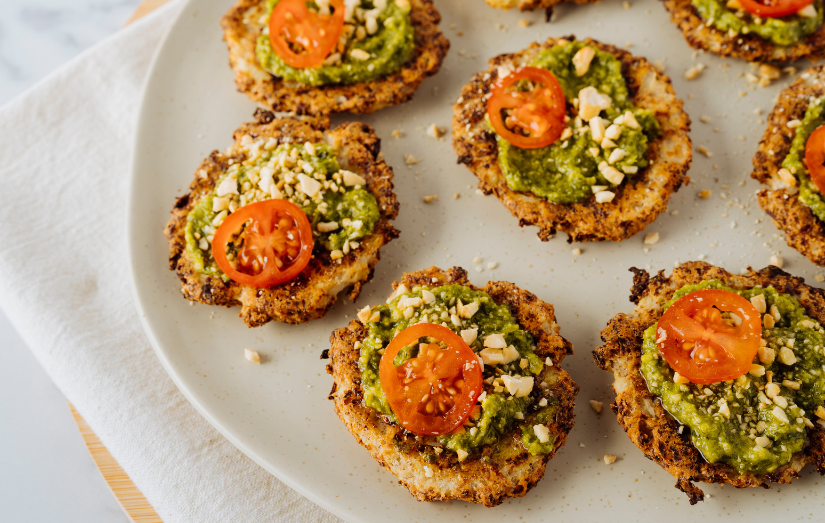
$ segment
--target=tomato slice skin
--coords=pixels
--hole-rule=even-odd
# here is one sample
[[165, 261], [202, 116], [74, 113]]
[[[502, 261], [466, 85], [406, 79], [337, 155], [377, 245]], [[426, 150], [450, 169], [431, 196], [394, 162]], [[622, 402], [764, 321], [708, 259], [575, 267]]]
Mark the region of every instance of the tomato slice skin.
[[[566, 103], [561, 86], [553, 73], [542, 68], [532, 67], [521, 67], [495, 83], [491, 89], [491, 94], [487, 104], [487, 111], [491, 124], [497, 133], [510, 143], [520, 148], [531, 149], [548, 146], [560, 137], [565, 127]], [[531, 91], [508, 91], [507, 89], [522, 80], [529, 80], [538, 85]], [[518, 128], [529, 135], [513, 132], [510, 128]], [[501, 113], [506, 110], [512, 110], [506, 120]]]
[[[687, 294], [675, 301], [659, 320], [656, 334], [659, 351], [670, 366], [682, 376], [696, 384], [709, 384], [735, 379], [748, 372], [759, 347], [762, 331], [761, 316], [750, 301], [733, 292], [715, 289], [704, 289]], [[736, 314], [742, 321], [739, 326], [731, 326], [722, 322], [722, 311]]]
[[[310, 223], [305, 213], [296, 205], [288, 201], [279, 199], [272, 199], [250, 204], [240, 208], [227, 217], [215, 233], [212, 244], [212, 254], [219, 268], [234, 281], [240, 284], [258, 288], [266, 288], [295, 278], [308, 264], [312, 254], [314, 240]], [[233, 267], [228, 258], [226, 250], [229, 242], [248, 220], [252, 222], [241, 231], [243, 242], [236, 259], [238, 267], [244, 270]]]
[[[407, 328], [396, 335], [386, 348], [379, 365], [379, 375], [386, 399], [400, 423], [406, 430], [419, 435], [436, 436], [450, 433], [462, 426], [472, 412], [483, 389], [482, 368], [477, 356], [462, 338], [449, 329], [438, 324], [420, 323]], [[436, 343], [424, 344], [417, 356], [397, 367], [392, 362], [401, 349], [418, 341], [422, 337], [430, 337], [441, 341], [447, 346], [444, 350]]]
[[[280, 0], [273, 9], [269, 22], [270, 40], [273, 50], [290, 66], [296, 68], [307, 68], [320, 67], [339, 41], [345, 22], [344, 0], [330, 0], [331, 15], [321, 15], [316, 11], [308, 8], [305, 0]], [[290, 48], [290, 44], [303, 46], [303, 52], [297, 53]]]
[[814, 130], [809, 137], [806, 143], [805, 154], [805, 163], [812, 181], [821, 192], [825, 192], [825, 124]]
[[813, 0], [769, 0], [764, 3], [758, 0], [738, 0], [743, 8], [750, 13], [761, 17], [772, 18], [787, 16], [795, 13], [813, 3]]

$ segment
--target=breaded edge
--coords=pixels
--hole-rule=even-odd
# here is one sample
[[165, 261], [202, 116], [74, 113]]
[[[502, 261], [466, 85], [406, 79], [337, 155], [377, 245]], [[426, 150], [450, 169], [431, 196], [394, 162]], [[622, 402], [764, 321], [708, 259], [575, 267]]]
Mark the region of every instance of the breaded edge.
[[566, 3], [574, 3], [580, 5], [590, 4], [598, 2], [600, 0], [485, 0], [489, 5], [496, 8], [507, 9], [517, 6], [520, 11], [528, 11], [540, 9], [551, 9], [556, 6]]
[[662, 134], [650, 143], [647, 155], [650, 165], [615, 188], [616, 196], [611, 203], [597, 203], [593, 197], [578, 203], [563, 205], [554, 204], [529, 192], [518, 192], [509, 188], [499, 165], [496, 135], [485, 123], [486, 97], [498, 77], [497, 67], [504, 64], [526, 65], [533, 61], [541, 50], [551, 48], [561, 40], [575, 40], [574, 35], [560, 39], [549, 38], [544, 44], [532, 44], [528, 49], [512, 54], [499, 55], [491, 60], [487, 72], [476, 74], [464, 88], [454, 108], [453, 129], [453, 145], [460, 163], [465, 164], [479, 179], [478, 187], [486, 194], [494, 193], [519, 221], [519, 226], [534, 225], [539, 227], [538, 237], [546, 242], [559, 230], [567, 233], [569, 242], [597, 241], [602, 240], [621, 241], [641, 231], [665, 210], [670, 196], [689, 180], [687, 174], [692, 158], [691, 141], [689, 137], [690, 121], [683, 109], [683, 102], [676, 97], [669, 78], [655, 69], [646, 59], [632, 56], [624, 50], [588, 39], [584, 42], [611, 54], [621, 61], [623, 74], [634, 104], [643, 109], [651, 110], [661, 126]]
[[459, 463], [454, 453], [446, 450], [430, 462], [417, 449], [417, 440], [399, 426], [387, 423], [378, 412], [362, 404], [360, 353], [355, 344], [367, 337], [368, 331], [360, 322], [354, 320], [345, 328], [332, 332], [327, 371], [335, 378], [330, 397], [334, 401], [335, 410], [350, 432], [380, 465], [399, 478], [400, 482], [420, 501], [450, 500], [455, 499], [479, 503], [491, 508], [507, 498], [524, 496], [543, 476], [547, 463], [564, 444], [574, 421], [574, 400], [579, 388], [559, 365], [566, 355], [572, 354], [572, 345], [559, 335], [553, 307], [532, 294], [506, 282], [490, 282], [480, 290], [471, 285], [464, 270], [457, 267], [445, 271], [432, 267], [425, 270], [405, 274], [401, 281], [393, 284], [394, 289], [403, 282], [409, 289], [422, 284], [431, 287], [449, 284], [459, 284], [489, 293], [496, 303], [508, 305], [519, 325], [534, 337], [537, 346], [536, 353], [542, 358], [550, 357], [554, 365], [546, 366], [541, 377], [549, 386], [543, 389], [538, 387], [542, 396], [557, 398], [559, 407], [554, 420], [548, 427], [555, 444], [554, 451], [546, 455], [532, 456], [523, 447], [519, 428], [515, 427], [501, 439], [511, 451], [492, 453], [490, 446]]
[[[301, 323], [323, 316], [336, 300], [338, 293], [349, 288], [348, 298], [356, 300], [365, 282], [372, 278], [374, 266], [380, 257], [379, 248], [398, 236], [398, 232], [390, 223], [397, 216], [399, 205], [393, 191], [392, 170], [379, 155], [380, 141], [368, 124], [346, 123], [330, 131], [328, 118], [291, 117], [277, 118], [270, 112], [259, 109], [255, 112], [256, 122], [245, 123], [233, 133], [234, 143], [228, 154], [214, 150], [199, 166], [187, 193], [176, 200], [171, 217], [164, 231], [170, 248], [169, 268], [177, 272], [182, 284], [182, 293], [186, 299], [206, 304], [230, 307], [242, 305], [240, 316], [250, 327], [263, 325], [271, 320], [293, 323]], [[343, 153], [338, 157], [342, 167], [356, 171], [366, 179], [366, 188], [376, 199], [381, 215], [371, 235], [361, 240], [359, 249], [354, 249], [337, 261], [331, 260], [328, 250], [316, 245], [313, 258], [301, 274], [289, 282], [263, 289], [249, 287], [198, 272], [186, 250], [185, 232], [188, 214], [199, 201], [214, 190], [216, 182], [231, 164], [243, 162], [245, 154], [237, 149], [240, 136], [275, 138], [280, 143], [326, 142], [325, 133], [333, 140], [340, 140]]]
[[259, 17], [248, 16], [249, 11], [261, 11], [263, 4], [262, 0], [241, 0], [220, 20], [229, 52], [229, 63], [235, 74], [236, 87], [255, 102], [275, 111], [322, 115], [348, 111], [354, 113], [370, 113], [385, 107], [399, 104], [408, 101], [425, 78], [438, 72], [451, 44], [438, 28], [441, 17], [431, 0], [411, 0], [411, 19], [415, 32], [415, 49], [412, 58], [397, 72], [372, 81], [346, 85], [331, 85], [315, 87], [275, 77], [260, 66], [255, 55], [256, 40], [262, 28], [254, 24]]
[[753, 159], [754, 170], [750, 176], [768, 187], [759, 191], [758, 198], [760, 205], [773, 220], [776, 226], [784, 232], [787, 243], [817, 265], [821, 266], [825, 265], [825, 225], [799, 198], [797, 187], [787, 187], [777, 175], [790, 149], [796, 131], [786, 126], [790, 120], [803, 120], [811, 97], [819, 98], [825, 95], [825, 66], [817, 66], [809, 69], [780, 93], [776, 105], [768, 117], [767, 127]]
[[690, 441], [688, 429], [679, 434], [679, 423], [667, 413], [656, 396], [649, 392], [640, 370], [643, 331], [661, 317], [664, 305], [680, 287], [712, 279], [718, 279], [728, 286], [739, 289], [773, 285], [778, 292], [794, 296], [806, 310], [807, 314], [821, 322], [825, 321], [825, 291], [805, 285], [803, 279], [794, 277], [773, 266], [757, 271], [750, 269], [747, 275], [734, 275], [722, 269], [703, 262], [688, 262], [675, 268], [670, 277], [665, 277], [663, 270], [652, 278], [643, 270], [632, 268], [634, 279], [630, 300], [638, 305], [630, 315], [621, 313], [612, 318], [600, 335], [604, 344], [593, 351], [595, 362], [600, 368], [614, 373], [614, 391], [617, 395], [615, 403], [611, 407], [631, 441], [650, 459], [654, 461], [677, 479], [676, 487], [687, 494], [692, 505], [704, 499], [704, 493], [692, 483], [697, 481], [747, 487], [762, 486], [769, 489], [769, 483], [790, 483], [808, 462], [814, 463], [820, 474], [825, 475], [825, 431], [818, 425], [808, 431], [810, 442], [804, 451], [793, 456], [792, 461], [768, 475], [741, 474], [729, 465], [708, 463]]
[[821, 27], [814, 33], [802, 41], [787, 47], [782, 47], [753, 34], [729, 36], [728, 33], [706, 25], [704, 21], [689, 0], [663, 0], [664, 5], [670, 13], [672, 22], [678, 27], [691, 47], [711, 52], [723, 57], [741, 58], [750, 62], [783, 62], [803, 59], [818, 60], [825, 58], [825, 27]]

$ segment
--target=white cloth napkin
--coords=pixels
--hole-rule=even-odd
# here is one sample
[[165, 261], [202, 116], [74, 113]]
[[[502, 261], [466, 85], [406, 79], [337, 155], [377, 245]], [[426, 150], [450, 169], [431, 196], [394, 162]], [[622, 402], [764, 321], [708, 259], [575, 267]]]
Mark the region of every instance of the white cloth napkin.
[[141, 91], [152, 55], [182, 5], [179, 0], [127, 28], [79, 56], [20, 97], [0, 109], [0, 305], [53, 380], [91, 426], [165, 522], [331, 522], [339, 520], [282, 484], [233, 447], [192, 408], [163, 370], [143, 332], [131, 295], [128, 269], [125, 218], [131, 152]]

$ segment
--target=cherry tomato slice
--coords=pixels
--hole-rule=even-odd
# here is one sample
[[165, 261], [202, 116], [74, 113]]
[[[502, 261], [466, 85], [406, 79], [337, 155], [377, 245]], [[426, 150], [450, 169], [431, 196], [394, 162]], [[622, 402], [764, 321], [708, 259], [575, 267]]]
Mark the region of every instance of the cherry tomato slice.
[[738, 0], [743, 8], [750, 13], [761, 17], [772, 18], [787, 16], [796, 13], [800, 10], [813, 3], [813, 0], [768, 0], [764, 1], [756, 0]]
[[[463, 339], [446, 327], [428, 323], [419, 323], [399, 332], [386, 348], [379, 365], [379, 375], [386, 399], [402, 426], [412, 433], [431, 436], [447, 434], [462, 426], [473, 410], [483, 387], [481, 366], [476, 355]], [[421, 337], [434, 338], [444, 343], [447, 348], [443, 348], [437, 343], [420, 343], [417, 356], [397, 367], [392, 363], [400, 349], [418, 342]]]
[[[487, 110], [490, 121], [496, 132], [510, 143], [518, 147], [528, 149], [544, 147], [556, 141], [561, 135], [565, 127], [564, 120], [566, 112], [566, 104], [563, 91], [557, 79], [550, 71], [535, 67], [522, 67], [500, 80], [492, 87], [490, 97], [487, 104]], [[529, 80], [536, 86], [530, 91], [507, 91], [512, 86], [522, 80]], [[504, 110], [509, 112], [505, 119]]]
[[[713, 289], [705, 289], [690, 293], [678, 299], [663, 315], [659, 321], [656, 333], [659, 351], [670, 366], [682, 376], [697, 384], [708, 384], [735, 379], [748, 372], [759, 347], [762, 330], [761, 317], [751, 302], [735, 293], [729, 291]], [[733, 313], [743, 321], [737, 326], [731, 326], [723, 321], [722, 311]]]
[[[330, 0], [331, 14], [323, 15], [308, 8], [306, 0], [280, 0], [274, 7], [269, 22], [270, 40], [273, 50], [289, 65], [296, 68], [320, 67], [338, 42], [343, 31], [345, 11], [343, 0]], [[290, 45], [301, 48], [301, 52], [295, 52]]]
[[[215, 233], [213, 240], [213, 256], [219, 268], [235, 282], [258, 288], [270, 287], [294, 279], [307, 265], [312, 255], [313, 241], [311, 225], [304, 212], [296, 205], [285, 200], [273, 199], [250, 204], [240, 208], [228, 216]], [[236, 254], [234, 266], [228, 259], [227, 250], [230, 241], [240, 246]]]
[[813, 131], [806, 142], [805, 155], [805, 162], [810, 176], [815, 185], [821, 192], [825, 192], [825, 124]]

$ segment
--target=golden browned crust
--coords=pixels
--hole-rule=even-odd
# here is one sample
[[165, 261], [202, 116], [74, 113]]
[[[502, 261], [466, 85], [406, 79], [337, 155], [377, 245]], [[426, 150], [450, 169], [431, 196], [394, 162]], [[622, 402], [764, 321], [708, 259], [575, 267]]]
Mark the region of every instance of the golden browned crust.
[[547, 242], [559, 229], [569, 235], [568, 241], [624, 240], [642, 230], [665, 210], [670, 196], [690, 180], [686, 174], [692, 159], [691, 142], [689, 136], [690, 120], [683, 110], [683, 102], [676, 97], [669, 78], [655, 69], [646, 59], [635, 57], [623, 50], [588, 39], [585, 42], [613, 55], [623, 63], [623, 74], [635, 105], [652, 112], [661, 126], [662, 135], [651, 142], [647, 154], [650, 166], [620, 184], [611, 203], [598, 203], [592, 198], [574, 204], [558, 205], [527, 192], [518, 192], [510, 189], [500, 168], [495, 133], [485, 124], [486, 97], [498, 76], [497, 68], [504, 64], [529, 65], [542, 50], [576, 38], [571, 36], [564, 39], [549, 39], [543, 44], [533, 44], [528, 49], [512, 54], [499, 55], [491, 60], [489, 69], [484, 73], [476, 74], [464, 88], [454, 108], [453, 127], [453, 145], [461, 163], [465, 164], [479, 179], [479, 188], [486, 194], [494, 193], [519, 221], [519, 226], [534, 225], [539, 227], [538, 237]]
[[521, 11], [527, 11], [539, 9], [549, 9], [564, 3], [573, 3], [581, 5], [599, 2], [599, 0], [485, 0], [489, 5], [496, 8], [509, 9], [517, 6]]
[[[393, 191], [392, 170], [379, 156], [380, 140], [368, 125], [360, 123], [347, 123], [329, 131], [329, 120], [325, 117], [309, 118], [289, 117], [276, 119], [272, 113], [259, 109], [256, 113], [257, 122], [243, 124], [233, 135], [235, 143], [226, 153], [215, 151], [199, 165], [188, 193], [177, 199], [165, 231], [170, 247], [170, 269], [177, 271], [185, 298], [210, 305], [242, 306], [239, 316], [251, 327], [259, 326], [273, 320], [289, 323], [300, 323], [322, 317], [333, 304], [340, 292], [349, 289], [348, 297], [355, 301], [364, 283], [372, 277], [374, 267], [380, 256], [379, 249], [399, 234], [390, 222], [397, 216], [399, 206]], [[238, 147], [238, 142], [243, 135], [276, 139], [280, 144], [286, 139], [295, 142], [326, 142], [341, 150], [338, 159], [342, 167], [359, 173], [367, 180], [366, 189], [376, 197], [381, 214], [372, 234], [361, 241], [358, 249], [353, 250], [336, 262], [330, 259], [329, 252], [316, 244], [312, 259], [306, 269], [297, 277], [289, 282], [264, 289], [257, 289], [197, 272], [186, 246], [185, 233], [188, 213], [202, 198], [214, 190], [216, 182], [232, 161], [236, 163], [245, 160], [244, 154]]]
[[782, 62], [803, 59], [819, 60], [825, 58], [825, 28], [821, 27], [814, 33], [805, 39], [793, 45], [786, 47], [779, 46], [756, 35], [730, 35], [706, 24], [689, 0], [662, 0], [671, 15], [671, 21], [676, 24], [691, 47], [709, 51], [724, 57], [740, 58], [752, 62]]
[[821, 266], [825, 265], [825, 225], [806, 205], [799, 200], [797, 188], [785, 185], [779, 177], [778, 172], [789, 151], [796, 131], [786, 126], [788, 122], [795, 119], [803, 120], [811, 99], [825, 96], [825, 66], [817, 66], [809, 69], [779, 94], [776, 106], [768, 117], [768, 125], [753, 160], [754, 170], [750, 176], [769, 187], [758, 192], [759, 205], [770, 215], [777, 227], [784, 232], [787, 243], [808, 258], [814, 263]]
[[256, 40], [265, 26], [261, 22], [264, 11], [264, 0], [241, 0], [220, 20], [229, 52], [229, 64], [234, 71], [237, 88], [255, 102], [275, 111], [294, 112], [298, 114], [328, 114], [347, 111], [354, 113], [370, 113], [385, 107], [399, 104], [408, 101], [425, 78], [437, 73], [449, 49], [449, 42], [438, 27], [441, 17], [431, 0], [411, 0], [411, 20], [415, 30], [415, 50], [413, 56], [398, 72], [373, 81], [346, 85], [311, 86], [273, 76], [259, 65], [255, 55]]
[[825, 291], [805, 285], [803, 279], [793, 277], [773, 266], [757, 271], [750, 269], [747, 275], [734, 275], [722, 269], [703, 262], [688, 262], [674, 269], [671, 277], [665, 277], [663, 270], [652, 278], [644, 271], [636, 268], [630, 269], [635, 273], [631, 299], [638, 307], [629, 315], [621, 313], [612, 318], [600, 335], [604, 345], [594, 350], [593, 355], [598, 366], [615, 374], [613, 387], [617, 396], [612, 408], [631, 441], [650, 459], [656, 462], [677, 479], [676, 487], [687, 494], [692, 505], [704, 499], [703, 492], [692, 483], [697, 481], [747, 487], [761, 486], [768, 488], [770, 483], [789, 483], [808, 462], [813, 463], [821, 474], [825, 474], [825, 431], [818, 425], [809, 430], [809, 445], [803, 452], [795, 455], [790, 462], [767, 475], [740, 473], [730, 466], [720, 463], [708, 463], [690, 441], [688, 431], [678, 432], [679, 424], [663, 408], [655, 396], [649, 392], [640, 370], [640, 362], [643, 331], [661, 317], [664, 305], [680, 287], [715, 278], [734, 288], [751, 288], [758, 285], [775, 287], [778, 292], [794, 296], [805, 309], [807, 314], [821, 322], [825, 322]]
[[[543, 476], [547, 463], [564, 443], [573, 423], [574, 398], [579, 388], [559, 365], [566, 355], [572, 354], [572, 345], [559, 335], [559, 328], [555, 320], [553, 306], [541, 301], [534, 295], [506, 282], [490, 282], [480, 290], [490, 294], [497, 304], [507, 303], [519, 325], [534, 337], [537, 346], [536, 353], [542, 358], [549, 357], [555, 364], [546, 368], [536, 382], [544, 381], [548, 386], [535, 388], [539, 396], [555, 400], [559, 407], [554, 420], [547, 425], [555, 444], [555, 450], [547, 455], [533, 456], [522, 446], [520, 429], [516, 426], [496, 444], [473, 454], [459, 463], [455, 453], [448, 451], [429, 461], [425, 458], [422, 440], [396, 425], [388, 423], [373, 409], [362, 404], [360, 353], [355, 344], [366, 337], [367, 329], [355, 319], [346, 327], [332, 332], [327, 371], [335, 378], [330, 398], [334, 400], [336, 413], [356, 439], [385, 468], [399, 478], [400, 482], [420, 501], [429, 501], [459, 499], [493, 507], [507, 498], [524, 496]], [[437, 286], [454, 283], [474, 287], [468, 282], [466, 270], [455, 267], [447, 271], [432, 267], [425, 270], [406, 274], [394, 287], [402, 283], [411, 288], [418, 285]]]

